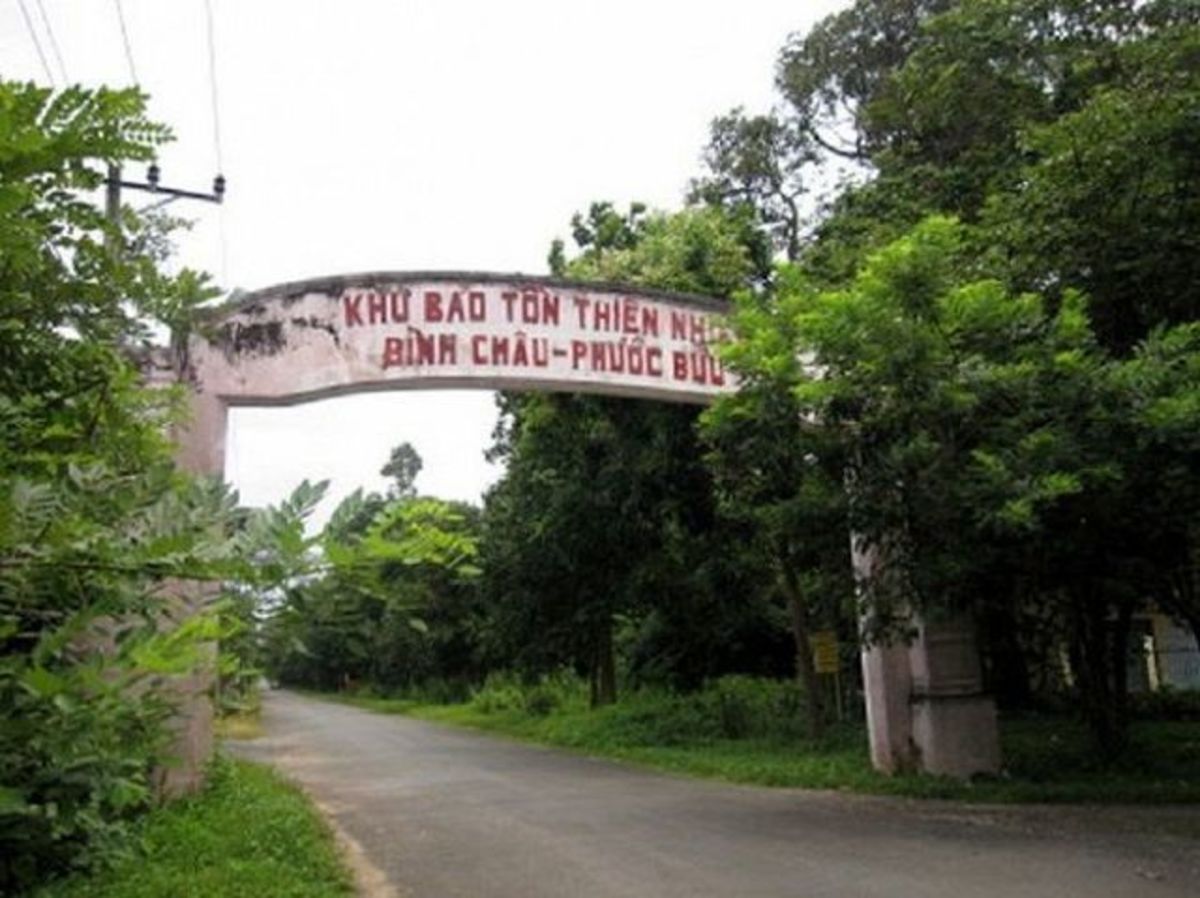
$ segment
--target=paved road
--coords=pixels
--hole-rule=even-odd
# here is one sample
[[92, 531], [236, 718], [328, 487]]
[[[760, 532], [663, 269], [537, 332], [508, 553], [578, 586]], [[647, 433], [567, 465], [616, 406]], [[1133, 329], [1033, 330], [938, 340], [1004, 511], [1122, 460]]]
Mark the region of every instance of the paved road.
[[274, 691], [265, 703], [266, 738], [240, 745], [238, 752], [274, 762], [314, 795], [402, 895], [424, 898], [577, 898], [795, 896], [805, 898], [923, 898], [1167, 896], [1200, 896], [1200, 842], [1162, 830], [1184, 831], [1193, 810], [1125, 811], [1118, 809], [999, 809], [731, 785], [684, 779]]

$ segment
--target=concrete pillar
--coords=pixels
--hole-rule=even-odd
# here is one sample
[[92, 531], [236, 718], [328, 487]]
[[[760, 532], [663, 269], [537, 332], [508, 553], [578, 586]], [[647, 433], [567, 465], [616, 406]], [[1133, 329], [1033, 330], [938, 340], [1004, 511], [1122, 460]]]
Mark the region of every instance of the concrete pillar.
[[912, 738], [911, 699], [911, 681], [907, 645], [877, 645], [864, 648], [861, 654], [870, 755], [874, 769], [890, 774], [916, 770], [916, 759]]
[[945, 620], [919, 622], [917, 635], [908, 650], [912, 686], [911, 705], [912, 739], [919, 769], [928, 773], [963, 778], [977, 774], [998, 772], [1001, 763], [996, 712], [992, 698], [983, 693], [980, 664], [974, 629], [969, 618], [958, 617]]
[[[861, 652], [868, 734], [872, 766], [888, 774], [913, 771], [964, 778], [977, 774], [996, 772], [1000, 766], [999, 738], [994, 703], [982, 690], [982, 678], [974, 631], [969, 619], [962, 617], [927, 622], [912, 614], [915, 635], [910, 642], [868, 645]], [[852, 537], [852, 563], [860, 594], [865, 593], [884, 572], [878, 547], [866, 548], [858, 537]]]
[[173, 435], [176, 443], [176, 461], [182, 469], [198, 475], [223, 478], [224, 472], [228, 406], [220, 397], [205, 391], [203, 387], [189, 385], [189, 420], [178, 425]]
[[[172, 678], [167, 689], [177, 711], [168, 722], [171, 762], [156, 772], [156, 785], [161, 795], [175, 797], [193, 792], [203, 786], [205, 767], [213, 752], [215, 716], [212, 695], [217, 666], [217, 645], [211, 642], [203, 647], [201, 665], [189, 675]], [[189, 418], [172, 429], [176, 462], [183, 469], [199, 475], [223, 477], [227, 406], [220, 398], [186, 382], [185, 373], [179, 370], [178, 361], [165, 352], [145, 361], [142, 374], [149, 385], [173, 385], [183, 381], [188, 387]], [[218, 589], [214, 584], [174, 581], [166, 584], [163, 593], [168, 619], [177, 623], [206, 606], [213, 598]]]

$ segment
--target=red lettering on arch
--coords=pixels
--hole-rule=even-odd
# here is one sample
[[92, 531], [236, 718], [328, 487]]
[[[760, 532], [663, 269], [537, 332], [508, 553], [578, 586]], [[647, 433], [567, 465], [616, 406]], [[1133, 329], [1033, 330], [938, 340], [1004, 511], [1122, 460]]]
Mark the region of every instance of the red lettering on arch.
[[486, 335], [478, 334], [471, 338], [471, 352], [472, 362], [476, 365], [488, 365], [488, 359], [485, 351], [488, 338]]
[[361, 316], [360, 306], [363, 294], [359, 293], [352, 296], [348, 294], [343, 296], [343, 306], [345, 323], [347, 327], [354, 326], [362, 326], [364, 322]]
[[672, 351], [673, 375], [675, 380], [686, 381], [688, 378], [688, 361], [687, 356], [684, 352]]
[[424, 317], [426, 322], [439, 322], [443, 320], [442, 299], [440, 292], [436, 291], [427, 291], [424, 297], [425, 315]]
[[382, 363], [382, 368], [385, 370], [393, 366], [400, 366], [404, 364], [404, 343], [400, 338], [394, 337], [389, 337], [384, 340], [384, 345]]

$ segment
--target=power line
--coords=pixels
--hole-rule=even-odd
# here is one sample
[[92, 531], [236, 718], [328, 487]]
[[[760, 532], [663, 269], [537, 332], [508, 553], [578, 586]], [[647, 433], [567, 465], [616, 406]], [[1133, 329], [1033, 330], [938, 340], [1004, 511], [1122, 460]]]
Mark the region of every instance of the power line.
[[223, 171], [218, 94], [218, 87], [216, 71], [216, 58], [213, 15], [211, 0], [204, 0], [206, 16], [211, 99], [214, 147], [218, 172]]
[[114, 0], [123, 40], [125, 54], [132, 80], [135, 86], [140, 86], [140, 79], [138, 78], [131, 48], [131, 45], [123, 12], [121, 0]]
[[[224, 171], [220, 124], [218, 84], [216, 68], [215, 32], [212, 0], [204, 0], [207, 30], [208, 53], [214, 149], [218, 175]], [[224, 207], [218, 210], [217, 228], [222, 282], [228, 282], [228, 245]]]
[[56, 80], [49, 66], [24, 0], [18, 0], [18, 2], [30, 36], [34, 44], [38, 56], [47, 79], [51, 86], [56, 86]]
[[61, 52], [56, 39], [53, 28], [47, 14], [42, 0], [36, 0], [40, 15], [47, 33], [52, 51], [57, 63], [65, 85], [70, 84], [70, 79], [67, 73]]

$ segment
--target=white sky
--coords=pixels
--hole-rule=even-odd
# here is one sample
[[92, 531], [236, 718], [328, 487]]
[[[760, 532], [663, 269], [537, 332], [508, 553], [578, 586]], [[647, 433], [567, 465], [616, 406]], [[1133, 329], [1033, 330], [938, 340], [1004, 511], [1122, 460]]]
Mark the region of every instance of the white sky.
[[[196, 219], [195, 229], [179, 237], [180, 263], [211, 271], [222, 287], [254, 289], [289, 280], [353, 271], [450, 269], [542, 273], [552, 237], [567, 237], [569, 218], [596, 198], [676, 209], [698, 164], [710, 119], [736, 105], [763, 110], [773, 102], [773, 64], [786, 37], [846, 3], [842, 0], [741, 0], [735, 4], [678, 0], [341, 0], [213, 0], [223, 168], [229, 184], [225, 207], [177, 203], [172, 211]], [[425, 459], [418, 486], [425, 493], [475, 501], [499, 473], [482, 459], [496, 415], [489, 392], [372, 393], [288, 408], [233, 410], [226, 472], [250, 505], [278, 500], [303, 478], [333, 480], [330, 502], [358, 486], [381, 488], [378, 472], [393, 445], [408, 439]], [[216, 165], [203, 0], [122, 0], [136, 70], [154, 117], [172, 125], [179, 140], [161, 153], [163, 184], [208, 190]], [[130, 84], [114, 0], [41, 0], [72, 82]], [[46, 81], [17, 0], [0, 0], [0, 76]], [[24, 0], [52, 70], [58, 70], [36, 0]], [[135, 207], [149, 198], [126, 194]]]

